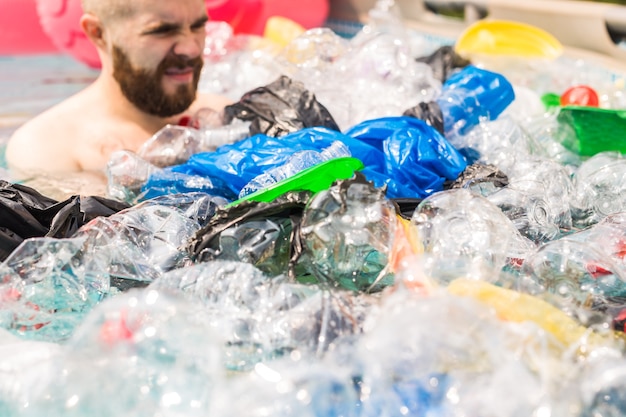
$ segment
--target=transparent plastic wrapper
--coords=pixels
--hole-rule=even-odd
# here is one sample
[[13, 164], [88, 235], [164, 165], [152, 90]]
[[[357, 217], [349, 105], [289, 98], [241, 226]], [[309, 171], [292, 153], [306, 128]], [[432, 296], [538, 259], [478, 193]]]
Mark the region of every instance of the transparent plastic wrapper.
[[276, 59], [289, 71], [288, 75], [302, 81], [306, 84], [311, 84], [310, 80], [316, 83], [326, 72], [331, 70], [334, 62], [348, 51], [349, 45], [349, 41], [341, 37], [329, 28], [313, 28], [305, 32], [293, 40], [281, 50]]
[[531, 124], [533, 120], [542, 117], [546, 112], [546, 107], [543, 102], [541, 96], [534, 91], [526, 87], [517, 85], [512, 85], [515, 98], [506, 109], [502, 112], [502, 116], [506, 115], [521, 124], [526, 123]]
[[[273, 281], [260, 270], [248, 263], [227, 261], [211, 261], [171, 271], [150, 285], [151, 289], [162, 290], [179, 291], [188, 299], [202, 304], [204, 318], [224, 338], [223, 356], [225, 368], [234, 371], [251, 370], [255, 364], [272, 357], [271, 336], [264, 327], [267, 319], [266, 313]], [[281, 281], [280, 276], [276, 280]]]
[[202, 109], [192, 118], [192, 123], [197, 124], [201, 134], [201, 139], [200, 152], [212, 151], [221, 146], [233, 143], [243, 139], [249, 136], [249, 123], [246, 122], [234, 121], [227, 125], [215, 127], [202, 126], [208, 121], [203, 120]]
[[[162, 173], [161, 168], [186, 162], [191, 156], [197, 153], [215, 150], [219, 146], [235, 142], [248, 136], [248, 123], [236, 122], [230, 125], [199, 130], [187, 127], [169, 125], [160, 130], [141, 147], [136, 154], [128, 151], [118, 151], [113, 153], [107, 165], [107, 194], [112, 197], [132, 204], [161, 195], [175, 192], [196, 191], [205, 191], [209, 192], [217, 187], [222, 182], [185, 175], [181, 173], [176, 176], [180, 184], [176, 190], [168, 191], [167, 186], [160, 188], [157, 179]], [[141, 190], [148, 178], [153, 178], [152, 190]]]
[[16, 249], [0, 268], [5, 278], [0, 286], [2, 313], [0, 317], [0, 326], [26, 338], [51, 341], [61, 341], [67, 339], [88, 312], [99, 302], [121, 290], [136, 286], [145, 286], [153, 279], [187, 259], [184, 250], [180, 249], [213, 214], [218, 206], [225, 204], [224, 200], [201, 194], [191, 194], [180, 196], [167, 196], [126, 210], [109, 217], [98, 217], [79, 229], [72, 239], [37, 238], [29, 239]]
[[340, 127], [344, 130], [364, 120], [396, 115], [422, 101], [429, 102], [441, 91], [441, 82], [433, 76], [430, 66], [413, 60], [417, 53], [423, 54], [424, 48], [415, 48], [413, 38], [399, 20], [386, 11], [381, 10], [376, 17], [370, 17], [369, 24], [348, 42], [327, 28], [318, 28], [307, 31], [284, 48], [278, 59], [291, 77], [304, 83], [330, 111]]
[[198, 305], [163, 292], [147, 289], [134, 291], [108, 300], [91, 313], [69, 343], [43, 393], [25, 409], [24, 415], [71, 416], [152, 415], [175, 416], [205, 416], [211, 404], [212, 392], [223, 378], [221, 342], [208, 323], [203, 320]]
[[569, 224], [571, 228], [571, 219], [568, 206], [566, 212], [559, 211], [559, 207], [555, 207], [544, 199], [546, 188], [543, 182], [528, 180], [511, 182], [508, 186], [497, 191], [487, 197], [492, 203], [499, 207], [502, 211], [513, 223], [516, 229], [524, 236], [537, 243], [553, 240], [561, 235], [561, 231], [559, 227], [560, 219], [566, 216], [570, 219]]
[[573, 170], [582, 164], [582, 158], [577, 154], [566, 148], [563, 144], [571, 140], [576, 135], [570, 125], [565, 124], [558, 122], [558, 110], [552, 110], [520, 122], [520, 125], [532, 140], [533, 145], [532, 152], [543, 156], [568, 167]]
[[274, 356], [282, 356], [295, 351], [315, 355], [319, 360], [339, 348], [345, 339], [352, 340], [363, 332], [365, 321], [369, 313], [378, 303], [378, 297], [371, 295], [336, 289], [330, 290], [324, 286], [297, 284], [279, 282], [274, 288], [265, 314], [267, 326], [264, 331], [272, 338]]
[[576, 170], [573, 176], [574, 190], [575, 194], [572, 203], [572, 215], [575, 225], [579, 227], [585, 227], [596, 223], [608, 215], [626, 210], [626, 161], [621, 154], [612, 152], [602, 152], [588, 159]]
[[316, 94], [317, 98], [328, 108], [343, 131], [365, 120], [398, 115], [402, 114], [404, 110], [420, 102], [429, 102], [439, 95], [441, 90], [441, 82], [433, 77], [431, 68], [426, 64], [415, 61], [407, 37], [402, 34], [373, 30], [360, 32], [350, 42], [350, 48], [333, 62], [333, 66], [319, 76], [301, 80], [296, 73], [293, 78], [299, 79]]
[[384, 197], [384, 190], [376, 189], [361, 176], [357, 176], [354, 180], [340, 181], [327, 190], [317, 194], [310, 200], [305, 209], [300, 228], [301, 241], [304, 246], [303, 258], [300, 262], [322, 283], [357, 291], [378, 291], [393, 282], [393, 276], [387, 265], [391, 256], [396, 224], [396, 211], [392, 203]]
[[527, 257], [521, 269], [520, 288], [525, 292], [542, 297], [586, 325], [610, 326], [613, 318], [619, 314], [626, 304], [626, 273], [606, 254], [591, 244], [570, 239], [566, 237], [545, 244]]
[[413, 214], [411, 221], [416, 227], [418, 240], [423, 244], [425, 253], [440, 259], [464, 258], [478, 265], [484, 264], [497, 270], [518, 265], [535, 247], [532, 241], [522, 236], [512, 223], [497, 206], [485, 198], [464, 189], [455, 189], [434, 194], [422, 201]]
[[201, 139], [201, 135], [199, 130], [183, 126], [171, 125], [166, 125], [157, 132], [142, 145], [137, 151], [137, 155], [149, 163], [160, 168], [183, 163], [188, 160], [191, 155], [200, 152]]
[[626, 108], [624, 89], [626, 78], [624, 74], [617, 73], [609, 68], [602, 67], [590, 59], [582, 59], [575, 57], [564, 55], [549, 61], [540, 59], [510, 60], [503, 59], [492, 69], [501, 73], [515, 85], [524, 86], [541, 95], [548, 93], [555, 93], [560, 95], [572, 86], [583, 85], [591, 86], [598, 94], [600, 108]]

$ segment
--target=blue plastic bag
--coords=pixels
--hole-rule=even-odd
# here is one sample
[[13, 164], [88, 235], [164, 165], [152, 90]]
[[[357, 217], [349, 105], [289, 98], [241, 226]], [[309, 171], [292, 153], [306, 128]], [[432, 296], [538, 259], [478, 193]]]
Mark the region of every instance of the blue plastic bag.
[[150, 178], [141, 191], [152, 196], [160, 190], [185, 192], [190, 188], [189, 176], [210, 179], [213, 189], [207, 190], [207, 181], [203, 182], [203, 191], [232, 200], [250, 180], [269, 169], [285, 164], [295, 152], [306, 150], [322, 151], [338, 139], [348, 147], [353, 157], [360, 159], [366, 168], [361, 172], [378, 187], [388, 186], [387, 194], [389, 198], [422, 198], [442, 188], [444, 180], [455, 180], [466, 167], [464, 159], [436, 130], [419, 120], [408, 117], [390, 117], [364, 122], [352, 128], [345, 134], [321, 127], [309, 128], [277, 138], [259, 134], [230, 145], [223, 146], [212, 152], [196, 154], [185, 164], [169, 168]]

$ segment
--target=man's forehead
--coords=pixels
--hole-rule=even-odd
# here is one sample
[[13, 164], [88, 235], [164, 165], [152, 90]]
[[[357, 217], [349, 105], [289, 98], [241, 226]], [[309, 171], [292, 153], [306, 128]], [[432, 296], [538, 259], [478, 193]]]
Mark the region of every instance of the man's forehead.
[[143, 24], [150, 24], [162, 22], [168, 22], [172, 23], [181, 22], [191, 22], [207, 17], [206, 7], [203, 0], [134, 0], [135, 17]]

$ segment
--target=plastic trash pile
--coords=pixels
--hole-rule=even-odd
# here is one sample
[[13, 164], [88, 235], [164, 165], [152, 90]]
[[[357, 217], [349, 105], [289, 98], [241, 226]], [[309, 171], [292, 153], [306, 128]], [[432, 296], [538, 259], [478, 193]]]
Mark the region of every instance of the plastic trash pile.
[[[562, 114], [572, 109], [568, 87], [585, 85], [597, 95], [597, 108], [616, 113], [624, 110], [624, 77], [561, 57], [498, 57], [462, 59], [450, 45], [438, 45], [405, 28], [380, 6], [372, 14], [373, 23], [349, 41], [325, 29], [308, 30], [279, 51], [255, 37], [234, 37], [225, 25], [212, 25], [203, 89], [235, 96], [223, 115], [204, 109], [185, 126], [167, 126], [137, 153], [119, 152], [109, 161], [109, 190], [114, 200], [56, 202], [17, 186], [5, 185], [2, 203], [13, 208], [3, 225], [6, 257], [0, 268], [0, 415], [21, 416], [454, 416], [525, 416], [604, 417], [626, 415], [626, 366], [624, 329], [626, 321], [626, 159], [614, 150], [582, 153], [580, 127]], [[29, 228], [8, 228], [22, 217]]]

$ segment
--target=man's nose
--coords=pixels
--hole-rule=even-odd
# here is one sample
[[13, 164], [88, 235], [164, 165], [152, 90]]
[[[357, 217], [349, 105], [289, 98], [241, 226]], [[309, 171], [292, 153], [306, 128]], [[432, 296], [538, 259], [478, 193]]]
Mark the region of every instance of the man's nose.
[[204, 37], [197, 34], [191, 33], [186, 33], [180, 35], [175, 44], [173, 48], [174, 53], [179, 56], [185, 56], [191, 58], [195, 58], [199, 56], [203, 53], [204, 45]]

